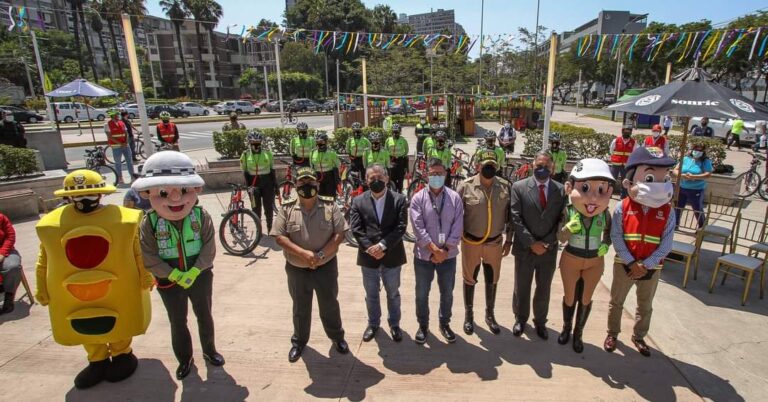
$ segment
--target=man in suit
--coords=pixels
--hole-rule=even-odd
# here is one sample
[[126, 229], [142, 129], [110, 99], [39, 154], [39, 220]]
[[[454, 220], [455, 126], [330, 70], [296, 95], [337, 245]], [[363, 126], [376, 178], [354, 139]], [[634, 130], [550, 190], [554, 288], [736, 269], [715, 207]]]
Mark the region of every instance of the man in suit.
[[556, 236], [567, 200], [563, 186], [550, 178], [554, 167], [554, 160], [548, 152], [542, 151], [536, 155], [534, 162], [534, 176], [514, 183], [512, 189], [510, 198], [512, 223], [514, 227], [514, 239], [512, 252], [515, 257], [515, 281], [513, 297], [513, 311], [516, 317], [516, 321], [513, 327], [513, 335], [520, 336], [524, 331], [530, 312], [531, 285], [535, 276], [536, 288], [533, 298], [534, 325], [538, 336], [546, 340], [548, 335], [545, 325], [547, 318], [551, 284], [555, 270], [558, 245]]
[[366, 169], [366, 180], [369, 190], [354, 199], [350, 211], [350, 228], [359, 245], [357, 264], [361, 266], [368, 317], [368, 325], [363, 335], [363, 341], [368, 342], [374, 338], [380, 325], [381, 310], [379, 298], [380, 282], [384, 285], [387, 294], [388, 322], [392, 339], [397, 342], [402, 341], [402, 332], [399, 325], [401, 316], [399, 287], [401, 266], [406, 263], [406, 259], [403, 238], [407, 225], [407, 203], [404, 195], [386, 189], [389, 179], [387, 170], [383, 165], [373, 164]]

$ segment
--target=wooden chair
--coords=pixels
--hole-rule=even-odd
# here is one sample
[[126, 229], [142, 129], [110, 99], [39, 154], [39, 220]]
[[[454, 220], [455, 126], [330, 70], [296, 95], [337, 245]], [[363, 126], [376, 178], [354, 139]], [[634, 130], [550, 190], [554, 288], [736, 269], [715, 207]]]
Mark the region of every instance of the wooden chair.
[[[23, 266], [20, 266], [20, 270], [21, 284], [24, 287], [25, 293], [16, 300], [22, 301], [24, 297], [27, 297], [30, 303], [31, 304], [35, 304], [34, 294], [31, 289], [28, 281], [24, 272]], [[0, 289], [2, 286], [0, 284]]]
[[[737, 225], [734, 235], [733, 249], [731, 253], [723, 255], [718, 258], [710, 283], [709, 292], [712, 293], [718, 273], [723, 273], [722, 285], [728, 276], [736, 276], [744, 280], [745, 284], [742, 296], [742, 305], [745, 305], [749, 290], [755, 271], [760, 270], [760, 300], [764, 295], [764, 288], [765, 268], [768, 257], [768, 252], [762, 258], [758, 258], [756, 254], [752, 255], [750, 248], [754, 245], [765, 239], [766, 231], [766, 224], [768, 224], [768, 215], [761, 221], [745, 218], [741, 218]], [[746, 253], [738, 253], [738, 247], [743, 248]]]
[[[695, 245], [690, 243], [674, 240], [670, 254], [665, 259], [665, 263], [667, 262], [680, 263], [684, 265], [685, 269], [682, 287], [686, 288], [690, 269], [692, 261], [696, 259], [696, 267], [698, 264], [698, 254]], [[683, 228], [696, 230], [698, 227], [698, 223], [692, 210], [683, 208], [675, 208], [676, 215], [680, 214], [681, 218], [679, 227]], [[670, 258], [673, 254], [682, 258], [682, 261], [674, 258]]]
[[[696, 254], [700, 254], [702, 243], [705, 241], [715, 242], [722, 245], [721, 255], [725, 255], [727, 249], [729, 253], [733, 253], [735, 248], [735, 235], [738, 223], [741, 217], [741, 210], [743, 205], [744, 199], [739, 197], [735, 198], [721, 197], [710, 194], [707, 204], [704, 227], [696, 232], [696, 237], [695, 248]], [[700, 261], [697, 257], [694, 273], [694, 280], [696, 279]]]

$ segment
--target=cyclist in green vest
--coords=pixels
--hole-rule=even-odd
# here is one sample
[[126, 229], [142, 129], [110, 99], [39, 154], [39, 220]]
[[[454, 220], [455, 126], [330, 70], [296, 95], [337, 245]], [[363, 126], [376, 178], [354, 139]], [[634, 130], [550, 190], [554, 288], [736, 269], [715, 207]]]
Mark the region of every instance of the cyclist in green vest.
[[364, 153], [370, 148], [370, 141], [362, 135], [362, 126], [358, 121], [352, 124], [353, 135], [347, 139], [345, 146], [351, 162], [351, 171], [359, 172], [361, 178], [365, 178], [365, 170], [363, 160]]
[[552, 179], [560, 183], [564, 183], [566, 176], [565, 168], [567, 159], [567, 155], [566, 151], [560, 148], [561, 137], [559, 133], [551, 133], [549, 137], [550, 147], [549, 151], [552, 157], [554, 164], [554, 172]]
[[391, 130], [393, 123], [393, 118], [390, 112], [386, 111], [384, 113], [385, 117], [382, 124], [382, 127], [384, 131], [391, 131]]
[[[265, 217], [269, 233], [272, 227], [275, 195], [277, 191], [277, 182], [273, 165], [273, 156], [272, 152], [262, 147], [263, 139], [263, 135], [259, 130], [255, 130], [247, 135], [247, 141], [250, 147], [240, 156], [240, 166], [244, 173], [245, 181], [247, 186], [254, 187], [250, 193], [252, 206], [253, 211], [260, 217]], [[265, 213], [266, 214], [262, 215], [262, 205]]]
[[298, 137], [292, 137], [289, 146], [289, 152], [293, 159], [294, 164], [297, 167], [306, 166], [310, 166], [310, 162], [309, 158], [314, 148], [314, 143], [313, 139], [308, 137], [308, 125], [304, 122], [299, 122], [296, 127], [298, 132]]
[[430, 137], [431, 133], [431, 129], [432, 129], [430, 124], [426, 122], [426, 118], [424, 116], [420, 116], [420, 122], [416, 126], [415, 130], [417, 137], [416, 152], [423, 152], [423, 145], [426, 139]]
[[741, 148], [740, 144], [740, 136], [744, 130], [744, 121], [740, 118], [737, 117], [735, 120], [733, 120], [731, 129], [728, 131], [727, 135], [728, 139], [727, 144], [727, 149], [729, 150], [731, 149], [731, 145], [735, 142], [738, 150]]
[[398, 192], [402, 192], [405, 175], [408, 170], [408, 160], [409, 146], [408, 141], [401, 137], [401, 125], [396, 123], [392, 128], [392, 136], [385, 141], [385, 147], [390, 155], [390, 165], [392, 166], [390, 170], [389, 175], [394, 185]]
[[450, 149], [447, 144], [447, 134], [443, 131], [437, 131], [435, 134], [435, 144], [433, 148], [430, 148], [426, 156], [427, 160], [434, 158], [440, 159], [448, 171], [445, 183], [446, 186], [450, 187], [451, 183], [451, 174], [450, 170], [452, 162], [452, 155]]
[[335, 151], [328, 148], [328, 135], [323, 130], [315, 136], [316, 149], [312, 151], [310, 159], [311, 166], [316, 173], [319, 183], [319, 194], [323, 196], [336, 198], [337, 194], [336, 187], [342, 182], [339, 173], [339, 159]]
[[503, 149], [495, 144], [496, 140], [496, 134], [492, 131], [486, 131], [484, 136], [485, 138], [485, 143], [483, 147], [478, 147], [473, 157], [472, 167], [473, 166], [480, 163], [480, 157], [482, 152], [487, 151], [493, 151], [496, 157], [497, 167], [496, 175], [501, 177], [503, 170], [506, 165], [506, 154]]
[[367, 150], [363, 159], [365, 168], [374, 164], [379, 164], [385, 167], [390, 167], [390, 154], [387, 149], [383, 148], [382, 143], [382, 134], [378, 132], [372, 132], [369, 136], [369, 140], [371, 144], [371, 148]]

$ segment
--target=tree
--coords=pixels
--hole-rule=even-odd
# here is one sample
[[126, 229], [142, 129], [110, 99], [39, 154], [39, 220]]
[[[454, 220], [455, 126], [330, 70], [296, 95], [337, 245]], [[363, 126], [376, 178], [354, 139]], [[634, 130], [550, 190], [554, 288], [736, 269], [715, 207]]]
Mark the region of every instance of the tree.
[[371, 25], [374, 29], [375, 32], [394, 32], [396, 27], [397, 15], [389, 6], [380, 4], [373, 7], [371, 19]]
[[[291, 98], [302, 97], [309, 98], [315, 98], [319, 96], [323, 86], [323, 82], [318, 77], [299, 72], [286, 72], [281, 74], [281, 79], [284, 98]], [[268, 75], [269, 86], [277, 86], [277, 78], [276, 74], [272, 73]]]
[[80, 34], [80, 29], [78, 21], [78, 6], [79, 0], [69, 0], [73, 21], [73, 31], [76, 50], [77, 59], [79, 67], [80, 76], [85, 78], [85, 70], [82, 62], [83, 60], [81, 47]]
[[181, 0], [160, 0], [160, 5], [174, 26], [177, 41], [178, 51], [180, 57], [183, 74], [179, 87], [184, 88], [184, 92], [182, 95], [188, 96], [188, 76], [182, 43], [181, 36], [181, 27], [184, 21], [189, 15], [187, 10], [185, 9]]
[[221, 6], [214, 0], [183, 0], [184, 7], [186, 8], [195, 20], [195, 28], [198, 52], [197, 54], [198, 64], [198, 78], [202, 99], [207, 101], [207, 93], [205, 89], [205, 80], [202, 55], [203, 47], [202, 38], [200, 32], [200, 26], [210, 17], [209, 10], [213, 8], [217, 8], [221, 11]]
[[[101, 0], [95, 4], [97, 11], [106, 19], [115, 55], [115, 58], [120, 79], [123, 80], [124, 78], [122, 63], [118, 50], [117, 36], [114, 29], [115, 24], [119, 25], [121, 20], [120, 13], [123, 13], [133, 16], [132, 20], [137, 16], [142, 16], [146, 14], [146, 9], [144, 5], [144, 0]], [[119, 9], [119, 13], [115, 11]]]
[[315, 53], [307, 44], [299, 42], [286, 42], [280, 50], [280, 55], [281, 69], [288, 71], [301, 72], [309, 74], [317, 74], [324, 68], [322, 56]]
[[242, 91], [255, 86], [261, 82], [262, 77], [262, 73], [258, 70], [254, 68], [249, 68], [242, 72], [242, 73], [238, 79], [238, 84]]
[[90, 23], [91, 28], [97, 35], [99, 39], [100, 46], [102, 49], [104, 59], [109, 65], [110, 77], [113, 81], [115, 79], [114, 70], [112, 60], [109, 56], [108, 50], [103, 39], [102, 33], [104, 28], [104, 24], [99, 13], [95, 11], [89, 11], [88, 15], [87, 17]]
[[88, 56], [91, 66], [94, 80], [98, 82], [98, 73], [95, 59], [90, 39], [88, 32], [85, 14], [83, 4], [88, 0], [72, 0], [76, 2], [78, 17], [80, 23], [86, 47]]

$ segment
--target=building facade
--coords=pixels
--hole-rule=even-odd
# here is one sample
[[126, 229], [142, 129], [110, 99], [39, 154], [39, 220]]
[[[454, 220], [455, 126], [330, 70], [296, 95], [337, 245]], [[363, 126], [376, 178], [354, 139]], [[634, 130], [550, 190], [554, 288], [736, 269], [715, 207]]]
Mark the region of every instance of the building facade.
[[397, 23], [403, 25], [410, 25], [414, 34], [425, 34], [438, 33], [443, 31], [447, 31], [454, 35], [460, 35], [465, 34], [464, 28], [460, 24], [456, 23], [455, 18], [454, 10], [449, 10], [440, 9], [427, 13], [411, 15], [401, 14], [398, 16]]

